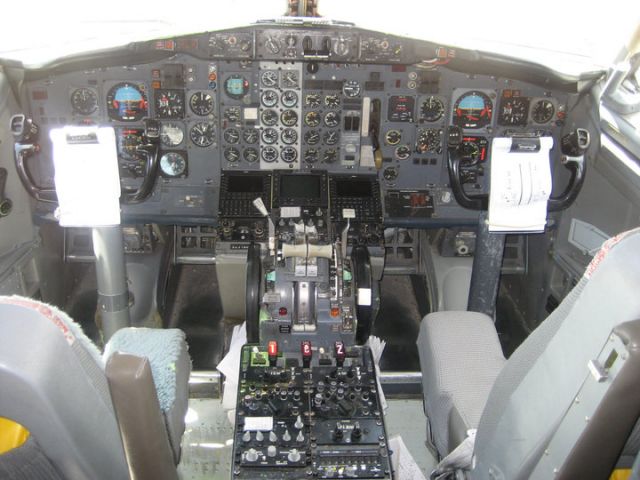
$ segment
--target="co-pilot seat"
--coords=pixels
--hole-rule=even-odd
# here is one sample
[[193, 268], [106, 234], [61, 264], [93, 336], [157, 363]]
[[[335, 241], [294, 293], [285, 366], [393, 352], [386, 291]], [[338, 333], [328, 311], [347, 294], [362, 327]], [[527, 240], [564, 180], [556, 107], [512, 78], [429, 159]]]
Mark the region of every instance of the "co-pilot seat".
[[640, 331], [640, 228], [617, 236], [607, 241], [586, 270], [584, 276], [562, 303], [522, 344], [507, 361], [504, 357], [492, 319], [477, 312], [439, 312], [428, 315], [422, 321], [418, 342], [423, 381], [424, 403], [432, 440], [440, 456], [444, 457], [459, 445], [471, 429], [477, 429], [470, 478], [550, 478], [607, 478], [621, 455], [634, 455], [638, 450], [637, 428], [632, 431], [640, 412], [640, 364], [638, 360]]
[[31, 434], [23, 445], [0, 456], [0, 478], [95, 479], [151, 478], [158, 479], [177, 479], [176, 466], [180, 457], [180, 441], [184, 431], [188, 397], [188, 379], [191, 366], [183, 331], [177, 330], [124, 328], [116, 332], [107, 344], [103, 355], [66, 314], [51, 306], [23, 297], [0, 297], [0, 417], [6, 417], [24, 426]]

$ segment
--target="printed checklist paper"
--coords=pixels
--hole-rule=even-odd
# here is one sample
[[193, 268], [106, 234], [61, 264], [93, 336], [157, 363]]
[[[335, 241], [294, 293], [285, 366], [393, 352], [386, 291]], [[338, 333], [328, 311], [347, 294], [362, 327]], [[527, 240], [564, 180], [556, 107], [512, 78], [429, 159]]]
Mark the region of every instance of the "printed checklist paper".
[[539, 137], [540, 148], [537, 150], [517, 149], [518, 139], [495, 137], [492, 143], [488, 223], [490, 232], [543, 232], [546, 224], [547, 206], [552, 187], [549, 152], [553, 146], [553, 137]]

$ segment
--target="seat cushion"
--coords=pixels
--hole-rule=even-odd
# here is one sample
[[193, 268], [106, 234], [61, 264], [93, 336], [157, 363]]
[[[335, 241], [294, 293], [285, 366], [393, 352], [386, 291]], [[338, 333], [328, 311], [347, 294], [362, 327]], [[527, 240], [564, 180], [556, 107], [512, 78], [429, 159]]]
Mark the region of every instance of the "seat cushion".
[[481, 313], [462, 311], [452, 311], [428, 314], [422, 321], [417, 342], [422, 373], [422, 382], [425, 408], [435, 445], [439, 453], [444, 456], [456, 447], [459, 442], [465, 438], [467, 430], [477, 427], [488, 396], [495, 379], [506, 361], [502, 352], [495, 327], [491, 318]]

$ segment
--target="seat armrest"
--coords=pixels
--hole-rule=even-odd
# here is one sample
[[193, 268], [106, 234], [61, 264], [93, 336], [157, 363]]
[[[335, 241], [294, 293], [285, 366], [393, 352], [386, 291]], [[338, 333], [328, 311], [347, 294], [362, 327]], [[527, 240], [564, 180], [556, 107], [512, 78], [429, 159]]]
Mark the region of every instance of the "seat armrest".
[[165, 480], [177, 480], [178, 476], [174, 462], [174, 458], [163, 416], [160, 407], [148, 359], [129, 354], [115, 352], [109, 356], [106, 366], [106, 374], [131, 478], [135, 480], [150, 478]]

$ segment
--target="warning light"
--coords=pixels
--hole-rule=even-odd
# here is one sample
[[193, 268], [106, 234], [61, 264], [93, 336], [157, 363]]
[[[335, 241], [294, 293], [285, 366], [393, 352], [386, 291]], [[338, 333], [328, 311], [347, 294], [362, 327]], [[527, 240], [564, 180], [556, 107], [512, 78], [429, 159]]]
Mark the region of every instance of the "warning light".
[[278, 346], [276, 341], [269, 341], [268, 344], [267, 350], [268, 352], [269, 362], [271, 366], [275, 366], [277, 361], [278, 351]]
[[340, 313], [340, 308], [338, 307], [331, 307], [330, 314], [333, 317], [338, 317]]
[[217, 79], [217, 73], [215, 72], [211, 72], [208, 77], [209, 79], [209, 81], [216, 81]]
[[288, 312], [286, 307], [280, 307], [279, 310], [279, 315], [282, 316], [286, 316]]

